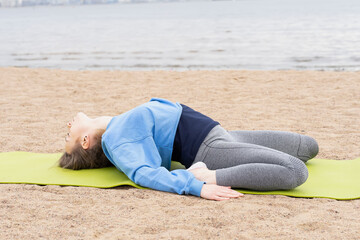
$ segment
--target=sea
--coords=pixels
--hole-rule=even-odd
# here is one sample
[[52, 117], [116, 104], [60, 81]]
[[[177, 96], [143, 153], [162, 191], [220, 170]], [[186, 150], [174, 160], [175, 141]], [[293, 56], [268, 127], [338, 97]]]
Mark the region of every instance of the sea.
[[173, 70], [177, 71], [196, 70], [248, 69], [253, 70], [287, 70], [360, 71], [360, 0], [239, 0], [237, 1], [200, 1], [133, 3], [95, 5], [51, 6], [41, 6], [10, 8], [0, 8], [0, 67], [43, 68], [78, 70]]

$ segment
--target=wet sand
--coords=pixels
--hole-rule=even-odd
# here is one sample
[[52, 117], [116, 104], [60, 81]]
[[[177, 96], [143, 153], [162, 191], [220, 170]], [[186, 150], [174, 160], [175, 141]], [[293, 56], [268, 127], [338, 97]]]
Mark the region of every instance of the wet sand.
[[[318, 158], [328, 158], [341, 160], [352, 159], [360, 156], [360, 72], [280, 71], [187, 71], [183, 72], [163, 71], [136, 72], [114, 71], [69, 71], [41, 69], [0, 68], [0, 151], [63, 152], [66, 123], [77, 111], [82, 111], [93, 117], [104, 115], [117, 115], [147, 101], [152, 97], [159, 97], [183, 103], [217, 120], [228, 130], [276, 130], [291, 131], [312, 136], [318, 141], [320, 148]], [[192, 196], [186, 196], [152, 190], [141, 190], [130, 187], [119, 187], [111, 189], [100, 189], [80, 187], [43, 186], [19, 184], [0, 184], [0, 239], [180, 239], [357, 239], [360, 234], [360, 200], [344, 201], [325, 199], [304, 199], [281, 196], [246, 195], [242, 198], [221, 202], [211, 201]]]

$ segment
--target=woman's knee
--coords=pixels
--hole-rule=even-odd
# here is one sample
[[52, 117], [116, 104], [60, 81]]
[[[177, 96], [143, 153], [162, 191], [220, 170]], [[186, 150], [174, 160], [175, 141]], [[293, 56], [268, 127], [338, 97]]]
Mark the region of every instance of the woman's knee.
[[291, 177], [290, 177], [286, 180], [284, 185], [284, 189], [292, 189], [297, 187], [305, 183], [308, 177], [308, 170], [304, 162], [292, 156], [289, 156], [290, 163], [291, 163], [288, 167], [291, 174]]
[[309, 136], [303, 135], [300, 134], [301, 139], [299, 140], [301, 141], [300, 144], [298, 152], [298, 158], [304, 161], [305, 162], [313, 158], [317, 155], [319, 151], [319, 147], [317, 141], [313, 138]]

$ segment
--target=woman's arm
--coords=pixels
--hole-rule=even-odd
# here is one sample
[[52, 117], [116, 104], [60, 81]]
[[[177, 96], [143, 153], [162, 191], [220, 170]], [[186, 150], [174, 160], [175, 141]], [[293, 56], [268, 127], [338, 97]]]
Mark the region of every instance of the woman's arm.
[[181, 169], [170, 171], [163, 167], [161, 167], [161, 157], [151, 135], [145, 138], [134, 142], [125, 143], [108, 152], [112, 159], [113, 164], [120, 170], [126, 174], [133, 182], [142, 186], [162, 191], [172, 192], [180, 194], [190, 194], [212, 200], [225, 200], [241, 196], [243, 195], [227, 187], [213, 184], [207, 184], [203, 181], [198, 180], [191, 172]]
[[174, 170], [170, 172], [165, 167], [161, 167], [162, 160], [152, 136], [148, 136], [142, 139], [132, 142], [124, 143], [113, 149], [107, 149], [109, 155], [111, 156], [113, 164], [120, 170], [126, 174], [133, 182], [142, 186], [158, 190], [177, 193], [180, 194], [191, 194], [200, 197], [204, 182], [196, 179], [194, 175], [188, 171], [182, 169]]

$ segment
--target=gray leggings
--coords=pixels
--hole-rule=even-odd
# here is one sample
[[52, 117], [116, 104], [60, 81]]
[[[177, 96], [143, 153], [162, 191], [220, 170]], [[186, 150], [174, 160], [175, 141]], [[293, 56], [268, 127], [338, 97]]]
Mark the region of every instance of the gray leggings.
[[294, 188], [304, 183], [308, 176], [308, 171], [304, 163], [308, 160], [316, 156], [319, 150], [317, 142], [311, 137], [296, 133], [281, 131], [258, 130], [254, 131], [227, 131], [218, 124], [208, 134], [201, 145], [197, 153], [194, 163], [201, 161], [205, 163], [210, 170], [216, 170], [216, 180], [218, 185], [265, 191], [271, 190], [290, 189]]

